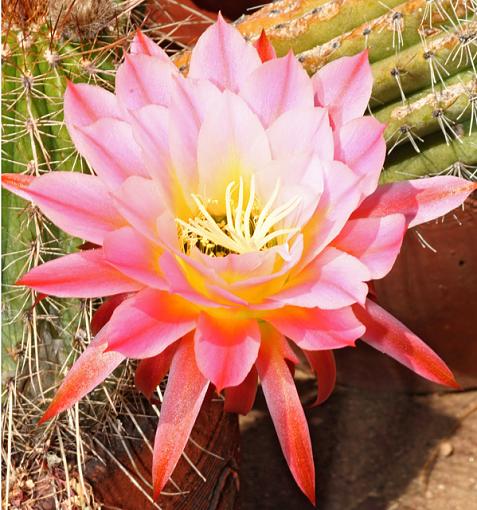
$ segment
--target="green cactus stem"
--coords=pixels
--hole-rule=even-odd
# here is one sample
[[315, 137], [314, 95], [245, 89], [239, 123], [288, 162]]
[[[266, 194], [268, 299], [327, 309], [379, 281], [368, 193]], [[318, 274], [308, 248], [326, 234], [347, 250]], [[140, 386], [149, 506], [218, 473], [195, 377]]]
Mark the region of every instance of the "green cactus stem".
[[396, 150], [388, 157], [380, 179], [381, 184], [416, 178], [447, 174], [456, 175], [472, 180], [477, 180], [477, 133], [475, 129], [470, 135], [469, 124], [458, 124], [455, 128], [458, 137], [446, 143], [439, 134], [432, 135], [426, 139], [425, 145], [418, 154], [409, 146], [404, 146]]

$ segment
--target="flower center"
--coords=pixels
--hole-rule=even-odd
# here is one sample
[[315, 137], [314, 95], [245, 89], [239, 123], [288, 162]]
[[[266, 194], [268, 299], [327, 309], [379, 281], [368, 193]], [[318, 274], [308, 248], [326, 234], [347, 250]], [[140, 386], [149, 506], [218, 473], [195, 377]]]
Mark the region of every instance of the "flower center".
[[[242, 254], [266, 249], [277, 244], [280, 237], [298, 232], [299, 228], [279, 228], [279, 223], [283, 220], [297, 208], [301, 201], [301, 197], [295, 197], [280, 206], [273, 208], [280, 189], [280, 182], [278, 181], [267, 203], [260, 210], [256, 195], [255, 179], [252, 175], [249, 190], [248, 200], [246, 200], [243, 178], [241, 176], [238, 187], [234, 180], [228, 184], [225, 194], [226, 215], [221, 217], [213, 216], [208, 212], [204, 201], [196, 194], [191, 195], [198, 209], [198, 215], [186, 221], [175, 219], [179, 226], [179, 236], [182, 242], [186, 253], [194, 246], [204, 253], [211, 256], [224, 256], [230, 253]], [[234, 194], [237, 202], [235, 203]]]

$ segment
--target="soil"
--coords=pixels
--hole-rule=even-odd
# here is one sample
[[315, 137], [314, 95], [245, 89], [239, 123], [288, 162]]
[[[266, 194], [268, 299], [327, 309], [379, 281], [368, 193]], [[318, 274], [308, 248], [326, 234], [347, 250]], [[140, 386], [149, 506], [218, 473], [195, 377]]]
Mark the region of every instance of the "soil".
[[[415, 395], [373, 391], [340, 386], [325, 404], [307, 411], [315, 459], [318, 509], [323, 510], [477, 510], [477, 391], [439, 394]], [[284, 460], [262, 395], [260, 393], [252, 413], [241, 419], [241, 449], [240, 490], [241, 510], [309, 510], [313, 508], [294, 483]], [[299, 372], [299, 390], [305, 402], [312, 402], [314, 383], [308, 375]]]

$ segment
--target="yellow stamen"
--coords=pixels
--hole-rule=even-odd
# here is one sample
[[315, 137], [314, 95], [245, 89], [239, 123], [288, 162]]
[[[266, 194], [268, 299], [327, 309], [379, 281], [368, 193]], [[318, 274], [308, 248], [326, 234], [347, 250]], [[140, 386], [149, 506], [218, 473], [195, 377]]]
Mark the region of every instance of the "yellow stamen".
[[[269, 199], [256, 219], [254, 212], [257, 208], [255, 179], [253, 175], [250, 182], [249, 196], [244, 210], [244, 182], [241, 176], [238, 187], [238, 203], [234, 209], [233, 193], [237, 186], [235, 182], [229, 183], [226, 189], [225, 196], [226, 217], [217, 219], [212, 216], [201, 198], [196, 195], [191, 195], [200, 214], [186, 222], [181, 219], [175, 219], [181, 228], [181, 237], [186, 248], [199, 244], [202, 247], [206, 247], [206, 253], [224, 255], [228, 253], [243, 253], [259, 251], [268, 247], [272, 242], [277, 243], [277, 238], [298, 232], [298, 228], [284, 228], [273, 230], [273, 228], [288, 216], [297, 208], [301, 201], [301, 197], [295, 197], [273, 210], [273, 205], [279, 193], [281, 183], [278, 181]], [[251, 231], [251, 223], [254, 227]]]

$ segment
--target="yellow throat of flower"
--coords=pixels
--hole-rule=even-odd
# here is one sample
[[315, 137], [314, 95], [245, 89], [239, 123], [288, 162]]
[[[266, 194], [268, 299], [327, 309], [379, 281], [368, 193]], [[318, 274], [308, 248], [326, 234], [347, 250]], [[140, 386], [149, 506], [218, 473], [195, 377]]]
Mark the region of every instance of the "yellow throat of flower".
[[[256, 195], [255, 176], [251, 177], [248, 200], [245, 200], [244, 180], [241, 176], [238, 187], [235, 181], [230, 182], [226, 189], [225, 195], [226, 215], [221, 217], [212, 216], [207, 210], [206, 203], [196, 194], [191, 195], [198, 209], [198, 215], [186, 221], [176, 218], [179, 228], [179, 237], [187, 253], [194, 246], [207, 255], [216, 256], [224, 256], [230, 253], [240, 254], [260, 251], [277, 244], [279, 238], [296, 232], [299, 228], [277, 228], [281, 222], [297, 208], [301, 201], [301, 197], [295, 197], [274, 209], [273, 206], [280, 190], [280, 181], [278, 180], [272, 193], [266, 204], [260, 209]], [[238, 196], [236, 206], [234, 199], [234, 194]]]

